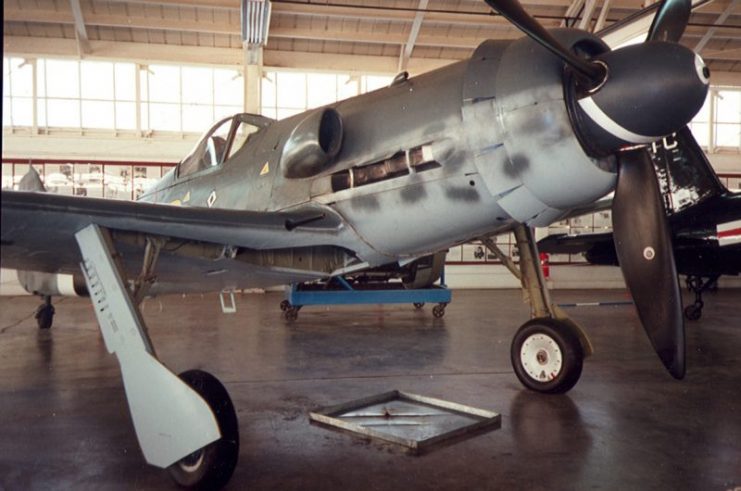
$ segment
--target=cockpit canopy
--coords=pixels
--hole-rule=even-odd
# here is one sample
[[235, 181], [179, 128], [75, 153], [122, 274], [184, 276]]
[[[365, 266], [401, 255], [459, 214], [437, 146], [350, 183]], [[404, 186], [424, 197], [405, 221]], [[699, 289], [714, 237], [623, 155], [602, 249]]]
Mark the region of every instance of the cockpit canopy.
[[259, 115], [247, 113], [240, 113], [219, 121], [206, 131], [194, 148], [179, 164], [177, 170], [177, 177], [180, 178], [220, 166], [226, 162], [241, 149], [254, 134], [272, 124], [276, 120]]

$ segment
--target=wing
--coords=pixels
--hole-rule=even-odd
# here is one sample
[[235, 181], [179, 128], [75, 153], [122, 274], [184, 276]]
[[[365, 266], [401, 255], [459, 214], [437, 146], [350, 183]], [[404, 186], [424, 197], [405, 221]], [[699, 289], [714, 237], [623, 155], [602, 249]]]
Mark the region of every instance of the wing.
[[[354, 238], [339, 216], [328, 208], [312, 205], [290, 212], [258, 212], [187, 207], [29, 192], [2, 191], [2, 266], [6, 268], [54, 273], [79, 273], [80, 255], [73, 234], [93, 222], [112, 231], [117, 246], [125, 257], [127, 270], [135, 273], [147, 237], [167, 238], [168, 245], [159, 268], [164, 270], [163, 285], [170, 283], [176, 284], [187, 279], [206, 282], [197, 289], [213, 289], [231, 276], [232, 283], [238, 278], [253, 278], [248, 284], [258, 286], [283, 282], [292, 278], [307, 279], [320, 273], [305, 268], [294, 270], [288, 265], [278, 271], [271, 267], [270, 261], [260, 261], [253, 251], [324, 247], [341, 248], [355, 243]], [[240, 254], [250, 256], [254, 261], [240, 260]], [[210, 276], [214, 287], [206, 287]]]

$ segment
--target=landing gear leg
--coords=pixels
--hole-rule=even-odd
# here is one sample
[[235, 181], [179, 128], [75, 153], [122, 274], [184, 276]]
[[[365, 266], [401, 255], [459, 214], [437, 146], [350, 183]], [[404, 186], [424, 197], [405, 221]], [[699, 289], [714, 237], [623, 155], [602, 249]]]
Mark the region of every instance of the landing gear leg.
[[543, 393], [563, 393], [571, 389], [577, 382], [581, 374], [584, 358], [592, 353], [592, 346], [583, 330], [558, 307], [552, 303], [539, 263], [539, 256], [532, 229], [524, 225], [520, 225], [514, 231], [519, 251], [520, 260], [518, 265], [498, 248], [495, 242], [488, 238], [481, 239], [484, 244], [516, 277], [520, 279], [525, 299], [531, 305], [531, 320], [522, 325], [514, 336], [511, 347], [511, 362], [516, 375], [522, 384], [529, 389]]
[[[183, 486], [204, 489], [217, 489], [228, 481], [236, 465], [238, 450], [238, 434], [235, 410], [224, 387], [212, 376], [204, 372], [186, 372], [180, 378], [167, 369], [157, 358], [137, 303], [137, 298], [144, 296], [140, 286], [129, 289], [109, 232], [95, 225], [91, 225], [75, 234], [83, 259], [81, 266], [107, 349], [117, 357], [136, 434], [146, 461], [152, 465], [169, 470], [172, 477]], [[156, 248], [148, 246], [143, 277], [151, 276], [150, 266], [156, 263]]]
[[41, 304], [36, 310], [34, 316], [37, 321], [37, 325], [39, 329], [49, 329], [52, 325], [53, 321], [53, 317], [55, 313], [55, 309], [51, 302], [51, 296], [43, 296], [44, 303]]
[[695, 302], [684, 309], [684, 314], [687, 319], [694, 321], [700, 319], [704, 303], [702, 299], [702, 294], [707, 291], [717, 287], [718, 275], [711, 276], [704, 280], [702, 276], [697, 276], [689, 275], [686, 281], [688, 289], [695, 294]]

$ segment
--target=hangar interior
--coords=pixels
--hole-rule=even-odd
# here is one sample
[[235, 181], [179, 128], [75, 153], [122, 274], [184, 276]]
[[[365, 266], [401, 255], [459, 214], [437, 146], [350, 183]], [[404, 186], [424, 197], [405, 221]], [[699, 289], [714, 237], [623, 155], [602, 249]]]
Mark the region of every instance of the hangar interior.
[[[416, 75], [465, 58], [485, 39], [514, 39], [520, 32], [500, 16], [492, 16], [484, 2], [408, 2], [307, 4], [273, 1], [264, 47], [243, 47], [239, 1], [72, 1], [61, 1], [11, 2], [4, 3], [3, 150], [3, 189], [16, 185], [30, 164], [37, 165], [43, 178], [50, 176], [50, 187], [60, 193], [121, 198], [134, 197], [187, 154], [202, 132], [223, 116], [246, 110], [278, 119], [385, 86], [402, 70]], [[727, 188], [741, 189], [741, 89], [737, 2], [716, 0], [697, 4], [681, 42], [702, 55], [713, 75], [706, 104], [690, 125], [694, 135]], [[613, 47], [641, 40], [648, 28], [652, 16], [637, 17], [644, 5], [636, 1], [550, 1], [525, 3], [528, 11], [547, 27], [572, 26], [598, 32], [632, 15], [638, 19], [605, 34], [604, 40]], [[481, 244], [469, 244], [450, 249], [446, 279], [454, 288], [511, 288], [519, 285], [495, 258], [481, 253]], [[573, 266], [585, 262], [581, 254], [557, 254], [550, 258], [553, 288], [615, 288], [624, 285], [618, 269], [593, 266], [586, 275]], [[579, 234], [611, 230], [610, 210], [554, 223], [549, 230], [538, 230], [539, 238], [552, 233]], [[516, 254], [512, 234], [497, 239], [506, 254]], [[13, 292], [11, 276], [4, 272], [3, 289]], [[733, 278], [723, 277], [720, 283], [738, 286]]]
[[[687, 334], [689, 379], [678, 383], [661, 371], [628, 298], [620, 268], [588, 264], [582, 253], [552, 253], [547, 281], [557, 301], [570, 305], [585, 302], [603, 305], [574, 309], [572, 316], [587, 327], [597, 349], [581, 382], [569, 395], [548, 397], [524, 391], [510, 371], [509, 344], [514, 329], [529, 315], [519, 293], [520, 281], [478, 241], [448, 249], [444, 279], [455, 295], [444, 319], [433, 319], [429, 311], [385, 306], [307, 309], [294, 326], [280, 317], [278, 292], [236, 296], [237, 315], [222, 315], [217, 294], [147, 299], [142, 310], [160, 354], [175, 373], [202, 366], [220, 375], [238, 408], [243, 445], [230, 489], [586, 489], [737, 489], [741, 484], [741, 439], [739, 379], [741, 277], [723, 275], [702, 319]], [[246, 111], [278, 119], [388, 86], [401, 71], [416, 76], [464, 59], [485, 39], [517, 39], [523, 34], [480, 0], [342, 0], [337, 2], [280, 0], [6, 0], [4, 4], [2, 189], [16, 189], [32, 165], [50, 193], [133, 201], [188, 154], [204, 132], [224, 116]], [[37, 302], [19, 286], [14, 271], [2, 269], [0, 320], [0, 489], [78, 488], [163, 489], [171, 485], [166, 475], [144, 463], [131, 425], [115, 359], [106, 353], [88, 299], [59, 300], [54, 329], [37, 332], [32, 313]], [[306, 411], [399, 388], [501, 412], [503, 428], [414, 458], [387, 444], [334, 432], [308, 424]], [[708, 99], [688, 127], [727, 189], [741, 191], [741, 3], [737, 0], [692, 0], [694, 9], [680, 43], [701, 55], [711, 72]], [[658, 3], [647, 0], [527, 0], [524, 8], [547, 28], [575, 27], [599, 34], [613, 48], [643, 41]], [[603, 210], [536, 229], [538, 239], [557, 233], [577, 235], [612, 231], [611, 211]], [[504, 254], [517, 261], [516, 238], [510, 232], [496, 239]], [[258, 21], [244, 29], [241, 14], [247, 8]]]

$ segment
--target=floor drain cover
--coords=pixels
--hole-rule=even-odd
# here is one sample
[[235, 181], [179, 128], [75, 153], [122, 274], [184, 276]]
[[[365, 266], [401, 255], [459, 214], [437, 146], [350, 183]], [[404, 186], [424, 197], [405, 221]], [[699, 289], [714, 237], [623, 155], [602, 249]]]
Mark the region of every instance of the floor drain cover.
[[501, 424], [501, 416], [497, 413], [455, 403], [399, 391], [392, 391], [386, 393], [341, 404], [310, 413], [310, 419], [315, 422], [405, 446], [417, 454], [433, 445], [479, 433], [500, 428]]

